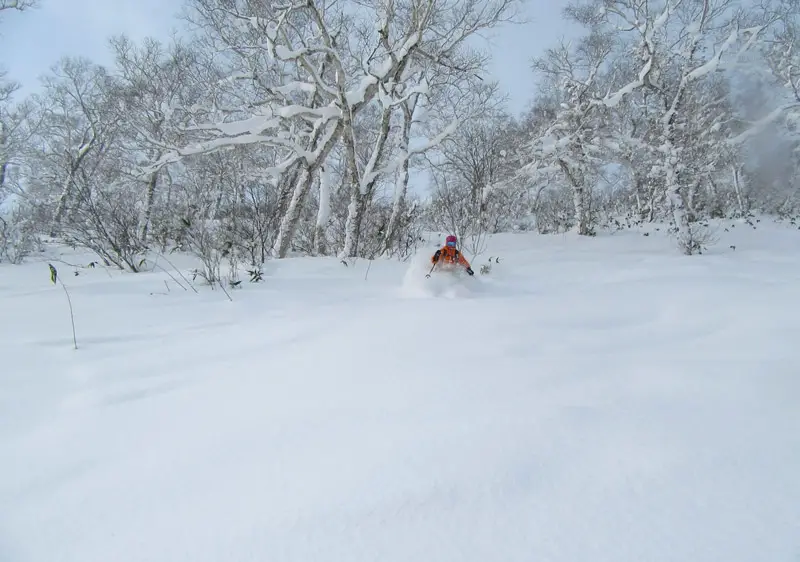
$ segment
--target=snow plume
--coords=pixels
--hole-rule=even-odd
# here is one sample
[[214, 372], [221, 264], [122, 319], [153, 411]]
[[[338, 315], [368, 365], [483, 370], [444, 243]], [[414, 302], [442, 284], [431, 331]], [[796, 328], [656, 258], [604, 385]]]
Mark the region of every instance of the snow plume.
[[457, 271], [444, 271], [438, 266], [432, 270], [431, 257], [436, 249], [426, 248], [419, 252], [411, 259], [403, 279], [400, 294], [406, 298], [473, 298], [485, 292], [487, 288], [477, 275], [469, 277], [465, 272]]

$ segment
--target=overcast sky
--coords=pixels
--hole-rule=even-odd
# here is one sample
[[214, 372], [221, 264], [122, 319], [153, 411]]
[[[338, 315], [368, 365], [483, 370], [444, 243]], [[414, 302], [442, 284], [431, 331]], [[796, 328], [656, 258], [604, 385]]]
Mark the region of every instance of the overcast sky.
[[[13, 78], [25, 85], [25, 93], [37, 88], [37, 78], [63, 55], [83, 55], [103, 65], [111, 62], [106, 41], [110, 35], [125, 33], [136, 39], [148, 36], [167, 37], [171, 30], [180, 28], [183, 24], [174, 17], [182, 5], [182, 0], [49, 0], [40, 0], [40, 8], [21, 14], [6, 14], [0, 27], [0, 67], [5, 68]], [[515, 113], [522, 111], [530, 98], [534, 77], [530, 70], [530, 58], [572, 31], [561, 19], [560, 13], [567, 0], [528, 0], [527, 15], [531, 23], [494, 30], [490, 39], [494, 60], [491, 71], [503, 88], [511, 97], [510, 109]]]

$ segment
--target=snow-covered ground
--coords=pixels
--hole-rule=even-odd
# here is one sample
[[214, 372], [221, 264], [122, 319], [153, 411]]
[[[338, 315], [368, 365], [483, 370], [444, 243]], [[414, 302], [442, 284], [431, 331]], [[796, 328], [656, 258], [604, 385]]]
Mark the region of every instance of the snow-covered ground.
[[[660, 233], [625, 231], [592, 239], [524, 234], [496, 236], [486, 254], [502, 256], [490, 274], [449, 289], [424, 278], [424, 264], [376, 262], [345, 267], [334, 259], [294, 259], [269, 263], [263, 284], [244, 283], [231, 302], [218, 290], [183, 291], [162, 272], [132, 275], [56, 264], [73, 298], [79, 350], [73, 351], [67, 303], [62, 288], [51, 286], [46, 262], [0, 267], [0, 554], [1, 562], [287, 562], [291, 561], [474, 562], [796, 562], [800, 547], [800, 230], [762, 221], [757, 230], [729, 220], [709, 255], [684, 258]], [[87, 263], [91, 256], [63, 253], [64, 262]]]

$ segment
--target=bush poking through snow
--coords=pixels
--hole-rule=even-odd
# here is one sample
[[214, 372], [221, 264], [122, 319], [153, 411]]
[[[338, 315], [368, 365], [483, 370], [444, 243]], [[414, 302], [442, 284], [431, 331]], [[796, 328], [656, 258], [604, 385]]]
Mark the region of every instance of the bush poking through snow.
[[491, 256], [486, 264], [481, 265], [481, 267], [479, 271], [481, 275], [487, 275], [491, 273], [492, 269], [492, 264], [499, 264], [501, 258]]
[[262, 268], [254, 268], [246, 271], [250, 277], [249, 282], [254, 283], [263, 282], [263, 272]]
[[239, 288], [242, 282], [239, 276], [239, 262], [237, 253], [235, 249], [232, 249], [228, 254], [228, 269], [227, 284], [233, 289]]
[[137, 214], [130, 211], [137, 206], [136, 194], [117, 188], [98, 188], [67, 210], [69, 219], [59, 225], [59, 233], [65, 242], [73, 246], [86, 248], [121, 269], [137, 273], [142, 270], [142, 261], [146, 251], [146, 245], [141, 236]]
[[0, 217], [0, 263], [5, 262], [13, 264], [19, 264], [38, 246], [38, 241], [32, 221], [25, 217], [21, 210], [17, 209], [6, 218]]
[[184, 234], [191, 254], [200, 259], [203, 267], [192, 271], [194, 281], [198, 277], [202, 278], [208, 285], [212, 286], [221, 280], [221, 265], [224, 258], [228, 256], [232, 248], [232, 243], [223, 235], [214, 221], [206, 220], [192, 221], [188, 219], [182, 219]]
[[710, 229], [708, 224], [703, 222], [690, 222], [684, 232], [679, 232], [677, 228], [673, 225], [668, 231], [675, 239], [678, 247], [684, 255], [689, 255], [702, 254], [719, 240]]
[[70, 296], [67, 287], [59, 278], [57, 269], [52, 264], [48, 264], [50, 273], [50, 281], [55, 285], [60, 283], [68, 302], [71, 323], [74, 348], [76, 351], [78, 348], [75, 326], [73, 309]]

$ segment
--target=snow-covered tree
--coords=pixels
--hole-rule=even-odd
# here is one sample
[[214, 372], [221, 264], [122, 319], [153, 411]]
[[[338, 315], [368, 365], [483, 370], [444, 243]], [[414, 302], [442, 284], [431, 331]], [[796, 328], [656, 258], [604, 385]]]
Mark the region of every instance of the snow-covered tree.
[[[52, 235], [57, 232], [65, 216], [79, 207], [85, 194], [80, 191], [82, 181], [93, 168], [89, 160], [90, 155], [105, 148], [114, 127], [109, 112], [108, 88], [110, 77], [105, 69], [84, 58], [63, 58], [43, 80], [43, 94], [36, 98], [43, 119], [36, 142], [39, 151], [36, 169], [32, 170], [31, 187], [42, 199], [52, 206]], [[54, 186], [58, 186], [58, 193], [53, 192]]]
[[[743, 131], [737, 131], [728, 81], [732, 72], [753, 67], [753, 58], [780, 35], [780, 26], [796, 15], [796, 8], [778, 0], [748, 7], [735, 0], [667, 0], [659, 2], [642, 2], [638, 0], [587, 0], [571, 4], [565, 14], [587, 28], [587, 35], [574, 44], [550, 51], [535, 67], [550, 78], [550, 98], [558, 105], [551, 124], [533, 143], [533, 158], [525, 170], [535, 173], [552, 173], [554, 162], [573, 189], [577, 231], [587, 233], [586, 203], [587, 179], [588, 162], [598, 165], [619, 164], [629, 166], [641, 212], [642, 187], [660, 185], [682, 250], [687, 254], [697, 251], [697, 231], [687, 199], [695, 201], [700, 186], [730, 164], [733, 148], [757, 127], [791, 108], [791, 103], [783, 105]], [[653, 205], [661, 199], [650, 190], [648, 216], [654, 217]]]
[[508, 114], [486, 107], [492, 102], [484, 99], [482, 115], [474, 118], [460, 127], [454, 134], [441, 145], [441, 155], [433, 170], [434, 187], [428, 214], [430, 228], [455, 233], [461, 241], [462, 248], [475, 255], [480, 254], [483, 250], [487, 236], [511, 227], [527, 210], [511, 177], [514, 173], [513, 154], [518, 143], [519, 133], [516, 122]]
[[[166, 125], [174, 107], [188, 105], [199, 96], [195, 76], [198, 54], [188, 46], [178, 41], [165, 45], [153, 39], [148, 39], [138, 46], [125, 36], [112, 38], [111, 43], [116, 58], [118, 99], [114, 109], [118, 111], [117, 119], [124, 124], [128, 141], [126, 151], [140, 164], [145, 165], [158, 160], [164, 154], [160, 146], [178, 139], [168, 136], [175, 131]], [[166, 175], [167, 169], [160, 169], [147, 174], [142, 178], [146, 195], [141, 221], [140, 235], [143, 242], [147, 242], [152, 223], [160, 182]]]
[[574, 48], [566, 44], [547, 50], [545, 56], [534, 61], [534, 68], [543, 75], [547, 96], [543, 101], [552, 105], [553, 120], [529, 146], [535, 159], [526, 168], [525, 172], [535, 177], [544, 172], [557, 170], [573, 191], [574, 225], [580, 235], [592, 234], [590, 214], [589, 210], [592, 186], [598, 174], [596, 167], [603, 164], [603, 137], [605, 133], [606, 106], [595, 103], [603, 85], [601, 70], [613, 48], [612, 36], [606, 33], [593, 32], [579, 42]]
[[[454, 130], [455, 122], [443, 126], [425, 143], [390, 157], [397, 142], [391, 125], [400, 120], [408, 101], [417, 96], [431, 96], [431, 75], [464, 77], [483, 70], [483, 59], [466, 50], [466, 42], [472, 35], [512, 17], [518, 0], [435, 1], [431, 0], [388, 0], [364, 2], [312, 1], [300, 4], [278, 5], [262, 0], [227, 2], [224, 7], [214, 0], [194, 0], [191, 20], [203, 28], [206, 44], [228, 52], [224, 65], [228, 79], [214, 86], [210, 102], [195, 113], [195, 125], [182, 133], [193, 132], [194, 142], [170, 147], [156, 167], [188, 155], [208, 152], [235, 144], [254, 143], [266, 145], [281, 155], [278, 165], [266, 171], [291, 190], [282, 198], [287, 201], [274, 251], [280, 258], [289, 252], [307, 198], [324, 162], [330, 155], [342, 161], [345, 172], [341, 177], [351, 193], [342, 256], [354, 256], [371, 191], [382, 178], [392, 176], [408, 159], [433, 147]], [[356, 136], [360, 113], [376, 108], [379, 116], [375, 121], [376, 134], [366, 141], [371, 148], [365, 164], [358, 163], [363, 141]]]
[[[185, 14], [189, 36], [164, 42], [116, 37], [109, 41], [114, 64], [105, 68], [86, 59], [64, 58], [44, 80], [41, 93], [19, 101], [13, 82], [0, 79], [0, 200], [7, 239], [21, 240], [8, 217], [31, 234], [52, 234], [69, 243], [91, 248], [109, 262], [136, 271], [149, 250], [187, 249], [203, 260], [202, 276], [218, 283], [225, 261], [233, 269], [246, 262], [256, 271], [267, 259], [297, 252], [343, 258], [408, 257], [425, 227], [457, 232], [470, 253], [478, 253], [487, 234], [535, 224], [544, 233], [574, 229], [583, 236], [622, 222], [669, 220], [682, 250], [688, 254], [702, 250], [704, 218], [766, 212], [786, 216], [800, 211], [800, 128], [800, 61], [796, 48], [800, 20], [795, 0], [575, 0], [563, 14], [586, 29], [583, 36], [532, 55], [538, 80], [528, 112], [516, 119], [506, 113], [496, 85], [487, 79], [488, 53], [474, 49], [473, 37], [515, 17], [520, 0], [314, 0], [281, 4], [266, 0], [189, 0]], [[432, 185], [429, 202], [411, 196], [416, 175]], [[2, 1], [0, 12], [30, 7], [33, 3]]]

